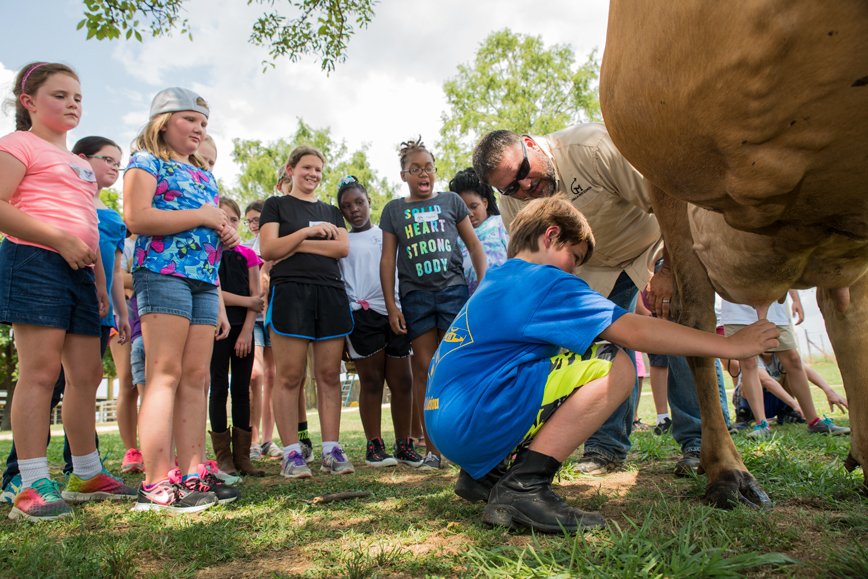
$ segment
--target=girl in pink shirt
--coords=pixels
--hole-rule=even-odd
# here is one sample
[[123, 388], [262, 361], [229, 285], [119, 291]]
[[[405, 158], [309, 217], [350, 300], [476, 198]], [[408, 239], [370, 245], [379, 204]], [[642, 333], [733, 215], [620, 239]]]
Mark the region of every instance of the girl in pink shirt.
[[[95, 397], [103, 372], [100, 354], [100, 318], [109, 313], [104, 271], [100, 261], [98, 223], [94, 200], [99, 188], [89, 163], [66, 150], [67, 133], [78, 125], [82, 113], [80, 84], [77, 75], [64, 64], [34, 63], [21, 69], [13, 89], [17, 131], [0, 139], [0, 230], [7, 236], [0, 246], [0, 322], [12, 325], [19, 357], [19, 380], [12, 406], [12, 427], [19, 458], [22, 483], [9, 518], [52, 520], [73, 514], [63, 498], [76, 501], [100, 498], [135, 498], [130, 488], [105, 474], [95, 447]], [[49, 474], [45, 443], [53, 385], [63, 362], [66, 384], [63, 407], [63, 419], [72, 453], [73, 472], [63, 493]]]

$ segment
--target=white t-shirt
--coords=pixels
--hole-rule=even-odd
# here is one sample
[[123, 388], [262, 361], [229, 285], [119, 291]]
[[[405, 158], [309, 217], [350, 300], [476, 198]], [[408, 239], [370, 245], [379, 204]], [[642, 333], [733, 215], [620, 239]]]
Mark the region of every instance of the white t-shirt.
[[124, 242], [124, 248], [122, 252], [121, 260], [120, 265], [121, 269], [125, 272], [130, 272], [130, 261], [133, 257], [135, 249], [136, 241], [128, 237]]
[[[341, 272], [351, 307], [355, 311], [364, 308], [360, 301], [366, 302], [369, 308], [383, 315], [388, 315], [379, 274], [380, 260], [382, 255], [383, 231], [377, 226], [373, 224], [369, 230], [361, 232], [349, 232], [349, 252], [348, 256], [339, 260]], [[395, 292], [396, 303], [400, 306], [398, 299], [398, 282], [396, 271]]]
[[[780, 382], [784, 374], [783, 369], [777, 356], [773, 352], [770, 364], [766, 364], [762, 356], [757, 356], [758, 363], [758, 367], [766, 370], [772, 378], [778, 382]], [[741, 371], [738, 376], [737, 387], [741, 387], [743, 374]]]
[[[732, 303], [722, 299], [721, 322], [725, 325], [729, 324], [748, 325], [757, 321], [758, 317], [755, 309], [750, 306]], [[777, 326], [790, 326], [790, 321], [786, 302], [783, 304], [777, 302], [773, 302], [768, 311], [766, 318]]]

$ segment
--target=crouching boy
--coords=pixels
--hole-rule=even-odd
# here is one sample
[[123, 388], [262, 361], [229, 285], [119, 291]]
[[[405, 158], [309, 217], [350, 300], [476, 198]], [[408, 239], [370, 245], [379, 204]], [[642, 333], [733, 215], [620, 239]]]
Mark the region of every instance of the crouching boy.
[[[490, 525], [521, 526], [547, 532], [573, 531], [604, 526], [603, 516], [573, 508], [551, 490], [551, 482], [563, 463], [629, 395], [636, 379], [633, 365], [621, 347], [663, 354], [733, 358], [750, 357], [777, 345], [778, 330], [770, 321], [758, 321], [729, 338], [688, 328], [668, 321], [628, 313], [592, 290], [571, 272], [591, 256], [595, 241], [585, 217], [563, 198], [553, 197], [530, 202], [514, 219], [508, 247], [508, 262], [489, 270], [442, 340], [431, 363], [425, 405], [425, 419], [430, 437], [445, 456], [462, 467], [455, 492], [465, 499], [487, 501], [482, 520]], [[504, 459], [515, 453], [515, 458], [507, 470]]]

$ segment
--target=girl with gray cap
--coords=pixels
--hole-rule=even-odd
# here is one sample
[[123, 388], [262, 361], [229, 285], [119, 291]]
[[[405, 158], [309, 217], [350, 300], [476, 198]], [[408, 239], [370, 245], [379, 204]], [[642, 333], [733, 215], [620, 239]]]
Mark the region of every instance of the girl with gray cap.
[[[139, 413], [140, 437], [146, 477], [139, 489], [135, 509], [177, 512], [197, 512], [217, 502], [230, 502], [238, 498], [238, 490], [226, 486], [201, 462], [206, 405], [205, 389], [219, 308], [217, 275], [221, 252], [240, 243], [236, 230], [229, 226], [225, 213], [218, 207], [219, 197], [216, 180], [197, 151], [205, 137], [209, 113], [207, 103], [193, 91], [172, 87], [157, 94], [151, 106], [150, 120], [132, 144], [133, 153], [124, 178], [124, 216], [129, 229], [138, 234], [132, 268], [134, 290], [136, 294], [145, 345], [147, 385]], [[172, 464], [172, 432], [177, 446], [179, 469]]]

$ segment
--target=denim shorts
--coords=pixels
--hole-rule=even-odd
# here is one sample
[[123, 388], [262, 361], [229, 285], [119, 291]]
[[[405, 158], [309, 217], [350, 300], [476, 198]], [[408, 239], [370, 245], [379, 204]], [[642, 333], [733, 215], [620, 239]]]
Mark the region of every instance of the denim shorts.
[[137, 336], [131, 345], [131, 352], [130, 356], [131, 360], [131, 367], [133, 383], [134, 385], [145, 384], [145, 352], [142, 336]]
[[67, 333], [90, 336], [101, 336], [98, 301], [93, 268], [89, 267], [73, 270], [59, 253], [34, 246], [18, 244], [6, 239], [0, 245], [0, 323], [36, 325], [64, 329]]
[[253, 332], [255, 346], [260, 347], [271, 347], [270, 333], [265, 328], [264, 321], [256, 321], [254, 325]]
[[401, 298], [401, 309], [404, 316], [407, 329], [407, 337], [411, 341], [434, 328], [447, 331], [457, 315], [469, 298], [468, 287], [464, 284], [449, 286], [441, 290], [432, 292], [420, 290], [412, 291]]
[[191, 325], [217, 325], [219, 302], [218, 289], [216, 285], [192, 279], [156, 273], [141, 267], [133, 272], [133, 283], [136, 294], [140, 317], [150, 313], [161, 313], [175, 315], [187, 318]]

